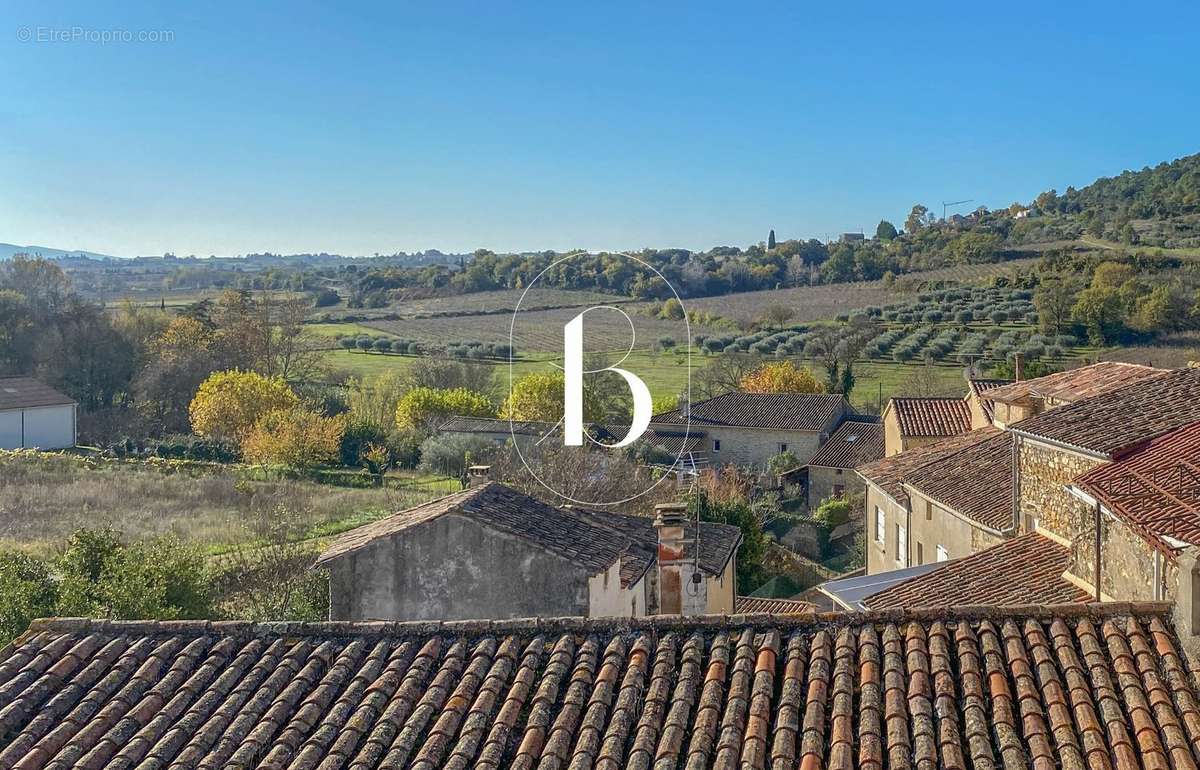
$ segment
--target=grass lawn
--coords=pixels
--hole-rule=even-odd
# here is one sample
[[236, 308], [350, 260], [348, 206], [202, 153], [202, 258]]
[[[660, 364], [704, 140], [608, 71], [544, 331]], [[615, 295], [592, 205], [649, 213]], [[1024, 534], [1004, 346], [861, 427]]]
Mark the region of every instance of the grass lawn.
[[448, 482], [411, 474], [393, 474], [392, 481], [411, 478], [413, 484], [375, 489], [351, 489], [293, 480], [249, 481], [239, 477], [234, 469], [196, 472], [169, 471], [147, 464], [95, 462], [73, 455], [52, 453], [28, 455], [0, 454], [0, 546], [21, 548], [41, 556], [52, 556], [75, 528], [114, 528], [132, 539], [171, 534], [218, 554], [248, 536], [243, 525], [247, 518], [266, 508], [284, 506], [302, 516], [313, 538], [324, 538], [448, 493]]
[[328, 323], [313, 323], [305, 324], [304, 329], [320, 337], [332, 339], [342, 336], [351, 336], [390, 337], [395, 336], [388, 332], [368, 327], [357, 323], [341, 322], [332, 322]]

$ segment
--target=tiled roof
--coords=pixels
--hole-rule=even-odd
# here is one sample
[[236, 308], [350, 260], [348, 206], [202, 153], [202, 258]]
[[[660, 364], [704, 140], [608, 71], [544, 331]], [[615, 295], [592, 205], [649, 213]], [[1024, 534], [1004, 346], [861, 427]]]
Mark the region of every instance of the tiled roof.
[[[620, 514], [607, 511], [577, 509], [572, 512], [598, 524], [618, 531], [629, 540], [629, 545], [622, 559], [622, 582], [627, 585], [637, 581], [657, 560], [658, 534], [651, 518]], [[742, 541], [742, 532], [737, 526], [712, 522], [701, 522], [699, 550], [699, 565], [702, 571], [711, 576], [718, 576], [723, 572]], [[686, 560], [692, 558], [691, 544], [694, 540], [695, 522], [688, 521], [684, 529], [687, 545], [682, 556]]]
[[1100, 501], [1106, 509], [1130, 523], [1134, 529], [1170, 554], [1179, 549], [1161, 538], [1165, 537], [1191, 544], [1200, 544], [1200, 421], [1159, 437], [1115, 462], [1101, 465], [1076, 479], [1075, 485]]
[[[607, 569], [620, 558], [622, 582], [627, 586], [643, 575], [656, 559], [658, 536], [652, 520], [645, 517], [551, 506], [501, 483], [490, 482], [484, 485], [443, 497], [352, 530], [337, 538], [316, 562], [322, 564], [352, 553], [373, 543], [447, 514], [466, 516], [484, 525], [516, 536], [586, 567], [594, 573]], [[700, 531], [700, 568], [709, 575], [720, 575], [740, 543], [741, 529], [731, 525], [703, 522]], [[690, 536], [694, 531], [694, 524], [689, 523], [686, 531]]]
[[989, 399], [1009, 403], [1019, 403], [1031, 397], [1035, 397], [1071, 403], [1106, 393], [1132, 384], [1163, 375], [1169, 370], [1159, 369], [1138, 364], [1119, 362], [1099, 362], [1094, 364], [1041, 377], [1012, 383], [989, 391]]
[[1011, 380], [989, 379], [969, 379], [968, 384], [970, 393], [977, 397], [980, 402], [983, 411], [990, 423], [994, 416], [994, 402], [991, 398], [984, 395], [994, 390], [1011, 384]]
[[1192, 768], [1200, 761], [1200, 692], [1161, 603], [782, 616], [759, 615], [623, 622], [571, 619], [499, 622], [320, 624], [125, 623], [93, 621], [42, 621], [0, 658], [0, 766], [17, 768], [283, 768], [303, 770], [563, 768], [629, 769], [840, 768]]
[[854, 468], [883, 457], [884, 451], [883, 429], [879, 423], [863, 422], [847, 420], [833, 433], [809, 461], [810, 466], [841, 468]]
[[1019, 433], [1056, 442], [1111, 458], [1122, 450], [1192, 422], [1200, 421], [1200, 369], [1170, 370], [1162, 374], [1099, 396], [1045, 412], [1009, 426]]
[[908, 505], [908, 496], [903, 487], [903, 480], [926, 464], [944, 459], [965, 448], [995, 436], [999, 433], [999, 429], [989, 426], [977, 430], [948, 437], [930, 444], [913, 448], [892, 456], [884, 458], [857, 468], [856, 472], [866, 480], [878, 486], [887, 494], [901, 504]]
[[863, 602], [872, 609], [895, 607], [934, 607], [958, 604], [996, 605], [1000, 606], [1038, 603], [1051, 604], [1088, 601], [1088, 597], [1082, 590], [1062, 577], [1070, 561], [1070, 550], [1037, 532], [1031, 532], [954, 561], [929, 573], [912, 578], [866, 598]]
[[[699, 453], [703, 451], [702, 447], [706, 434], [693, 425], [691, 430], [663, 428], [648, 428], [639, 440], [647, 443], [651, 446], [660, 447], [671, 454], [678, 456], [689, 453]], [[609, 443], [622, 439], [628, 432], [628, 426], [620, 425], [603, 427], [607, 438], [600, 439], [605, 443]]]
[[817, 609], [811, 603], [790, 599], [769, 598], [749, 596], [738, 596], [735, 600], [735, 611], [739, 614], [752, 614], [795, 615], [814, 613]]
[[[847, 410], [845, 398], [839, 394], [777, 394], [745, 393], [733, 391], [690, 404], [690, 418], [693, 425], [718, 425], [787, 430], [822, 431]], [[678, 409], [654, 416], [652, 423], [681, 424], [687, 421], [682, 411]]]
[[620, 533], [586, 518], [571, 510], [548, 505], [501, 483], [490, 482], [483, 485], [443, 497], [351, 530], [337, 538], [318, 559], [318, 565], [349, 554], [376, 542], [447, 514], [463, 515], [495, 529], [515, 535], [598, 572], [612, 565], [629, 547], [628, 539]]
[[74, 400], [51, 387], [31, 377], [17, 376], [13, 377], [0, 377], [0, 411], [14, 409], [75, 404]]
[[885, 409], [893, 410], [897, 417], [901, 436], [922, 437], [950, 436], [968, 432], [971, 428], [970, 406], [962, 398], [892, 398]]
[[547, 422], [525, 421], [511, 421], [504, 419], [456, 415], [451, 417], [439, 427], [440, 432], [487, 433], [513, 433], [521, 435], [541, 436], [557, 428], [556, 424]]
[[988, 434], [979, 441], [913, 469], [903, 477], [903, 482], [915, 488], [925, 496], [967, 518], [995, 531], [1002, 532], [1013, 528], [1012, 435], [989, 426], [979, 430]]

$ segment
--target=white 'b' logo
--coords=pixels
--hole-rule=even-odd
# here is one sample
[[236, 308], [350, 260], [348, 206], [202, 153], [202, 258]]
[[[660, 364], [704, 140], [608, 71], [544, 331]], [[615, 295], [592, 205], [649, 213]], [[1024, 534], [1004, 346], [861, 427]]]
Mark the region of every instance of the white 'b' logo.
[[[564, 400], [564, 446], [582, 446], [585, 434], [583, 423], [583, 323], [585, 314], [593, 310], [606, 309], [624, 313], [617, 308], [610, 306], [599, 306], [589, 308], [578, 314], [564, 327], [564, 371], [565, 375]], [[652, 417], [652, 398], [646, 384], [634, 374], [616, 366], [607, 366], [596, 371], [611, 371], [621, 376], [629, 386], [633, 401], [633, 411], [630, 427], [625, 437], [615, 444], [600, 444], [612, 448], [621, 448], [633, 443], [646, 431]]]

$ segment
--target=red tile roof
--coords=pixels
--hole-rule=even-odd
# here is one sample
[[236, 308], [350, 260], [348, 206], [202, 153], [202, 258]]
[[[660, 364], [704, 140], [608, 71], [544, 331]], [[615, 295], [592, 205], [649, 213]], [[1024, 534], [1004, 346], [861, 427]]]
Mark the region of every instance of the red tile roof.
[[1164, 537], [1191, 544], [1200, 544], [1200, 421], [1166, 434], [1125, 455], [1116, 462], [1101, 465], [1076, 479], [1075, 485], [1102, 503], [1104, 507], [1127, 522], [1138, 532], [1167, 553], [1172, 555], [1179, 548], [1163, 540]]
[[1183, 369], [1169, 371], [1108, 393], [1049, 411], [1014, 424], [1010, 428], [1019, 434], [1060, 444], [1111, 459], [1121, 451], [1179, 427], [1200, 420], [1200, 369]]
[[903, 486], [904, 480], [923, 466], [952, 456], [965, 448], [993, 437], [1001, 433], [999, 429], [988, 426], [981, 429], [953, 436], [922, 446], [916, 447], [857, 468], [856, 472], [867, 481], [874, 484], [899, 503], [908, 506], [908, 496]]
[[814, 605], [808, 602], [789, 599], [766, 598], [749, 596], [738, 596], [735, 600], [735, 611], [739, 614], [756, 614], [763, 613], [777, 615], [794, 615], [814, 613], [816, 609]]
[[1190, 768], [1200, 761], [1200, 688], [1171, 627], [1166, 604], [1116, 604], [781, 616], [752, 615], [681, 620], [552, 619], [504, 622], [268, 624], [169, 622], [42, 621], [0, 656], [0, 766], [18, 768], [287, 768], [291, 770], [622, 768], [956, 768]]
[[1069, 549], [1036, 532], [1022, 535], [966, 557], [949, 562], [943, 567], [900, 583], [865, 599], [864, 604], [873, 609], [896, 607], [935, 607], [959, 604], [1010, 605], [1045, 603], [1086, 602], [1089, 598], [1082, 590], [1062, 577], [1070, 561]]
[[884, 411], [891, 410], [896, 414], [901, 435], [908, 437], [927, 437], [950, 436], [968, 432], [971, 428], [970, 408], [966, 401], [960, 398], [892, 398]]
[[968, 383], [969, 391], [979, 400], [984, 413], [989, 422], [994, 418], [994, 402], [991, 398], [984, 395], [994, 390], [1011, 384], [1011, 380], [987, 379], [970, 379]]
[[878, 423], [847, 420], [831, 435], [809, 461], [808, 465], [813, 466], [850, 469], [876, 460], [884, 456], [884, 442], [882, 425]]
[[1041, 377], [1017, 382], [990, 390], [988, 394], [990, 399], [1007, 403], [1018, 403], [1033, 397], [1071, 403], [1096, 396], [1139, 382], [1166, 374], [1169, 370], [1159, 369], [1138, 364], [1119, 362], [1099, 362], [1094, 364]]
[[32, 377], [16, 376], [14, 377], [0, 377], [0, 411], [15, 409], [75, 404], [75, 400]]
[[1008, 532], [1015, 527], [1013, 513], [1012, 434], [992, 428], [984, 428], [989, 434], [978, 441], [911, 470], [902, 480], [925, 496], [960, 515], [997, 532]]
[[[690, 422], [694, 426], [715, 425], [818, 432], [825, 430], [848, 409], [845, 397], [840, 394], [806, 394], [784, 393], [779, 394], [745, 393], [733, 391], [690, 404]], [[682, 424], [688, 421], [679, 409], [654, 416], [652, 423], [667, 424]]]

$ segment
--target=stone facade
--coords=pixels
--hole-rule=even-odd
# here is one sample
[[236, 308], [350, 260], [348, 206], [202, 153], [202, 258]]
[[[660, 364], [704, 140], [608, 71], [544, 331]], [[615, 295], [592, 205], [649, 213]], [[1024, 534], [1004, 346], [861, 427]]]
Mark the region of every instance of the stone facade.
[[808, 483], [807, 498], [809, 510], [813, 511], [825, 500], [831, 497], [837, 496], [837, 488], [841, 487], [841, 497], [861, 494], [865, 488], [861, 477], [851, 469], [810, 466], [808, 472]]
[[1092, 514], [1085, 503], [1071, 494], [1066, 488], [1076, 477], [1105, 462], [1026, 438], [1020, 438], [1018, 442], [1019, 452], [1019, 506], [1021, 531], [1030, 531], [1035, 523], [1042, 529], [1067, 540], [1074, 538], [1078, 533], [1088, 531]]
[[763, 429], [731, 426], [721, 426], [705, 424], [702, 429], [706, 435], [703, 443], [704, 455], [714, 465], [734, 464], [739, 466], [761, 468], [773, 457], [781, 452], [784, 446], [798, 458], [800, 465], [806, 464], [827, 436], [826, 432]]
[[[1137, 601], [1174, 600], [1176, 567], [1159, 551], [1121, 520], [1106, 514], [1101, 517], [1101, 593], [1104, 600]], [[1089, 512], [1088, 516], [1080, 520], [1081, 529], [1069, 540], [1071, 556], [1068, 572], [1075, 582], [1092, 594], [1095, 589], [1095, 512], [1085, 505]]]

